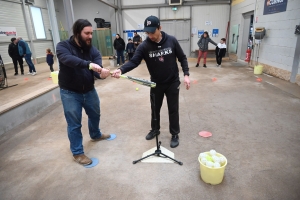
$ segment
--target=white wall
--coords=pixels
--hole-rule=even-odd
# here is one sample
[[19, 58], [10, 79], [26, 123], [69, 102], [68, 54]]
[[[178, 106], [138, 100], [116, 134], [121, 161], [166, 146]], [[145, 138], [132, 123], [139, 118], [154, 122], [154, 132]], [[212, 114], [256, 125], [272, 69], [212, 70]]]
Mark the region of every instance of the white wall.
[[[259, 62], [282, 69], [289, 71], [291, 71], [292, 67], [296, 43], [296, 37], [297, 37], [294, 33], [295, 25], [300, 24], [300, 0], [288, 0], [286, 12], [276, 13], [275, 14], [263, 15], [264, 4], [264, 0], [257, 0], [257, 5], [256, 16], [258, 19], [257, 23], [253, 23], [255, 27], [266, 27], [266, 35], [261, 44], [259, 58]], [[239, 34], [241, 40], [243, 33], [243, 18], [242, 14], [251, 11], [255, 11], [255, 0], [245, 0], [245, 1], [232, 7], [231, 24], [232, 25], [240, 24]], [[240, 57], [241, 53], [240, 51], [242, 43], [243, 42], [239, 41], [238, 50], [237, 56]], [[300, 70], [298, 70], [299, 75], [300, 74]]]
[[[25, 19], [23, 15], [22, 4], [17, 0], [9, 2], [0, 0], [0, 26], [5, 27], [16, 27], [17, 33], [17, 37], [22, 37], [30, 46], [28, 34], [26, 30]], [[33, 6], [41, 8], [45, 31], [46, 35], [46, 39], [40, 40], [36, 40], [36, 38], [34, 30], [31, 16], [30, 11], [30, 5], [25, 5], [25, 13], [28, 19], [29, 23], [27, 28], [32, 39], [35, 51], [35, 57], [39, 58], [40, 57], [46, 57], [45, 50], [47, 48], [53, 49], [52, 37], [49, 30], [51, 28], [47, 9], [46, 0], [35, 0], [35, 4]], [[8, 46], [10, 43], [11, 36], [8, 37], [4, 36], [0, 38], [0, 53], [2, 57], [5, 64], [13, 63], [8, 54]]]
[[138, 5], [143, 5], [158, 4], [164, 4], [165, 2], [165, 0], [121, 0], [122, 4], [122, 6]]
[[[230, 5], [202, 5], [200, 6], [193, 6], [192, 9], [192, 27], [197, 27], [199, 31], [200, 30], [205, 30], [209, 32], [211, 38], [214, 42], [218, 43], [221, 39], [226, 37], [226, 32], [229, 19], [229, 15]], [[199, 48], [198, 47], [197, 43], [199, 39], [198, 35], [194, 35], [192, 39], [192, 44], [191, 48], [193, 52], [194, 51]], [[212, 37], [211, 35], [212, 29], [219, 29], [219, 36], [217, 37]], [[209, 49], [211, 50], [215, 49], [215, 45], [209, 44]], [[206, 20], [207, 21], [211, 21], [213, 25], [205, 25]]]

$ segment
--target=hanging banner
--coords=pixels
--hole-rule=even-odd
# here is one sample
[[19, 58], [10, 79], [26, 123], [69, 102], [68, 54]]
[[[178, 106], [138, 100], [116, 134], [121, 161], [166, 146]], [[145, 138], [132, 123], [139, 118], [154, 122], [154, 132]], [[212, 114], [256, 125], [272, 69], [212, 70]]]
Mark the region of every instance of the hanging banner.
[[264, 6], [264, 10], [263, 15], [272, 14], [281, 12], [285, 12], [287, 7], [287, 4], [288, 0], [265, 0]]
[[0, 27], [0, 36], [15, 37], [17, 36], [16, 28], [14, 27]]

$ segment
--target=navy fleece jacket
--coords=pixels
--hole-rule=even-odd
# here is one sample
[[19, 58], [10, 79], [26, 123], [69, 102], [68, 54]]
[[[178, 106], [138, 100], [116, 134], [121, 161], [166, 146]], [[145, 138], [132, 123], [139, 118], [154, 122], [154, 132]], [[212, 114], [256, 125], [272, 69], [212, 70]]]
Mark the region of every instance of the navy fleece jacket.
[[149, 72], [151, 76], [151, 81], [162, 84], [171, 83], [179, 80], [179, 72], [177, 62], [177, 58], [181, 65], [184, 75], [189, 75], [189, 71], [187, 59], [185, 55], [176, 38], [165, 33], [161, 31], [162, 35], [162, 40], [158, 43], [152, 41], [148, 38], [140, 44], [136, 50], [134, 55], [132, 59], [128, 62], [123, 65], [120, 69], [123, 74], [130, 71], [135, 68], [141, 63], [142, 59], [144, 59], [146, 63]]
[[58, 43], [56, 49], [57, 55], [59, 62], [60, 69], [59, 74], [59, 84], [60, 88], [72, 91], [79, 93], [85, 93], [91, 91], [94, 87], [94, 72], [91, 70], [89, 70], [89, 65], [91, 62], [102, 66], [102, 58], [100, 53], [95, 47], [91, 47], [89, 50], [85, 50], [78, 46], [74, 40], [72, 35], [70, 39]]

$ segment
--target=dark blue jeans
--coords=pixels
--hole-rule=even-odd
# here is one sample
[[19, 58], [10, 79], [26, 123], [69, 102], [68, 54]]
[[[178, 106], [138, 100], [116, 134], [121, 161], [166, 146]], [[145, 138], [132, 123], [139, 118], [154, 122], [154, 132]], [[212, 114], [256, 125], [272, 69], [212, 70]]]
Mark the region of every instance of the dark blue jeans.
[[36, 72], [34, 64], [32, 63], [31, 56], [33, 54], [26, 54], [25, 59], [25, 60], [29, 67], [29, 71], [30, 73], [35, 72]]
[[102, 133], [101, 133], [99, 128], [100, 118], [100, 101], [97, 93], [95, 89], [92, 90], [84, 94], [77, 93], [69, 90], [60, 89], [60, 93], [64, 111], [65, 116], [67, 123], [67, 128], [68, 136], [70, 143], [70, 148], [73, 155], [78, 155], [84, 153], [82, 142], [83, 139], [81, 130], [82, 124], [81, 125], [82, 117], [82, 107], [88, 116], [88, 126], [90, 137], [94, 139], [100, 138]]
[[117, 51], [117, 64], [120, 64], [120, 58], [121, 56], [122, 64], [124, 64], [124, 51], [123, 50], [121, 51]]

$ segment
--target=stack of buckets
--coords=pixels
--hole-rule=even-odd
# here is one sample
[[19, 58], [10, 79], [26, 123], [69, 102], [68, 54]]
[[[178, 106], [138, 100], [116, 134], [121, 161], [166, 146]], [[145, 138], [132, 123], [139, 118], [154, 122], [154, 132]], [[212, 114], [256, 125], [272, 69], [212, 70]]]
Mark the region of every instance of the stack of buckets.
[[[219, 153], [217, 153], [215, 154], [219, 157], [223, 156], [225, 159], [225, 165], [224, 163], [221, 167], [215, 168], [206, 166], [205, 164], [201, 162], [200, 158], [199, 156], [198, 160], [200, 164], [200, 175], [202, 179], [205, 183], [210, 183], [208, 184], [215, 185], [220, 184], [223, 180], [224, 176], [225, 168], [227, 164], [227, 160], [225, 156]], [[206, 152], [204, 153], [208, 153], [210, 152]]]

